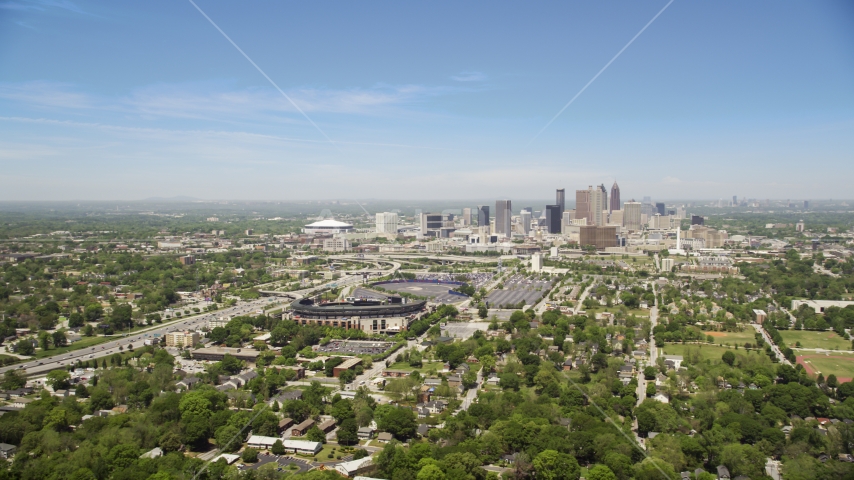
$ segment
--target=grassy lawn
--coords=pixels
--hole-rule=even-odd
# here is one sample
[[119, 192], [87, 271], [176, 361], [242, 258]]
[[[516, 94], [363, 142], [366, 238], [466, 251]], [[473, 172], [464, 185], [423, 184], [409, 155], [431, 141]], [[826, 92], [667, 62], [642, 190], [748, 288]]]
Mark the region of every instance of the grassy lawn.
[[795, 348], [796, 342], [800, 342], [802, 348], [817, 348], [841, 350], [851, 350], [851, 342], [845, 340], [832, 331], [827, 331], [819, 332], [815, 331], [781, 330], [780, 333], [789, 348]]
[[[334, 457], [339, 456], [346, 456], [346, 454], [340, 453], [340, 446], [336, 444], [324, 444], [322, 449], [317, 455], [311, 456], [307, 455], [297, 454], [295, 456], [302, 458], [313, 460], [316, 458], [318, 462], [328, 462], [339, 461]], [[328, 454], [332, 453], [333, 448], [335, 450], [335, 454], [332, 459], [328, 458]], [[291, 439], [298, 440], [308, 440], [303, 437], [294, 437]]]
[[727, 345], [738, 345], [742, 346], [746, 343], [756, 343], [755, 335], [755, 331], [752, 327], [741, 332], [702, 332], [707, 336], [711, 335], [714, 338], [713, 343]]
[[663, 350], [665, 355], [680, 355], [684, 357], [684, 361], [688, 363], [690, 358], [696, 354], [694, 353], [699, 353], [701, 361], [707, 360], [716, 361], [720, 361], [724, 352], [728, 351], [732, 351], [737, 354], [764, 355], [763, 351], [757, 350], [746, 350], [742, 348], [735, 350], [731, 348], [721, 347], [716, 345], [666, 344]]
[[424, 372], [432, 368], [436, 369], [437, 371], [442, 369], [443, 362], [423, 362], [422, 367], [414, 367], [410, 366], [408, 362], [397, 362], [389, 366], [388, 369], [395, 370], [410, 371], [419, 370], [420, 372]]
[[[599, 313], [604, 312], [608, 312], [616, 314], [619, 310], [620, 306], [607, 307], [605, 306], [594, 307], [596, 308], [587, 309], [583, 309], [587, 312]], [[628, 309], [628, 316], [649, 317], [649, 310], [641, 309]]]
[[90, 348], [99, 344], [107, 342], [118, 338], [114, 336], [112, 337], [84, 337], [80, 340], [64, 347], [56, 348], [52, 348], [48, 350], [37, 350], [33, 358], [38, 359], [65, 353], [86, 348]]
[[[804, 359], [809, 370], [822, 373], [826, 377], [831, 374], [836, 375], [838, 379], [850, 379], [854, 377], [854, 356], [848, 355], [840, 355], [832, 354], [828, 356], [820, 353], [815, 355], [807, 355]], [[802, 360], [800, 363], [804, 363]]]

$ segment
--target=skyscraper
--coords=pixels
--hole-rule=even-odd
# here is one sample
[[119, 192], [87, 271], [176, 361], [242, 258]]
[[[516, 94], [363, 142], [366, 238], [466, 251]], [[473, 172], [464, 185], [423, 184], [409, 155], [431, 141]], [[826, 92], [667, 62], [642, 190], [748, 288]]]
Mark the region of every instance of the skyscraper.
[[660, 215], [664, 216], [666, 214], [665, 209], [665, 204], [660, 202], [655, 204], [656, 212]]
[[376, 233], [398, 234], [398, 214], [393, 212], [376, 213]]
[[587, 190], [576, 190], [576, 208], [575, 219], [586, 219], [589, 224], [591, 220], [590, 211], [590, 192], [591, 188]]
[[633, 201], [623, 203], [624, 209], [623, 224], [627, 229], [637, 231], [641, 229], [641, 203]]
[[561, 226], [561, 219], [560, 205], [546, 205], [546, 224], [549, 234], [560, 234], [562, 229]]
[[510, 200], [498, 200], [496, 203], [495, 230], [495, 234], [501, 237], [501, 236], [509, 238], [512, 236], [512, 231], [511, 214], [512, 212]]
[[472, 223], [472, 209], [469, 207], [465, 208], [463, 208], [462, 220], [462, 224], [465, 226], [470, 226]]
[[556, 205], [560, 208], [560, 213], [559, 218], [565, 210], [565, 189], [556, 189]]
[[485, 205], [478, 205], [477, 210], [478, 226], [483, 227], [489, 227], [490, 223], [490, 217], [489, 206]]
[[607, 218], [603, 214], [606, 209], [608, 204], [607, 199], [607, 192], [603, 184], [597, 187], [589, 187], [589, 218], [588, 224], [591, 223], [594, 225], [603, 226], [607, 223]]
[[532, 213], [529, 207], [521, 211], [520, 218], [520, 222], [522, 226], [522, 232], [524, 235], [528, 235], [531, 229]]
[[620, 189], [616, 181], [611, 188], [611, 193], [609, 213], [617, 210], [621, 210], [622, 207], [620, 199]]

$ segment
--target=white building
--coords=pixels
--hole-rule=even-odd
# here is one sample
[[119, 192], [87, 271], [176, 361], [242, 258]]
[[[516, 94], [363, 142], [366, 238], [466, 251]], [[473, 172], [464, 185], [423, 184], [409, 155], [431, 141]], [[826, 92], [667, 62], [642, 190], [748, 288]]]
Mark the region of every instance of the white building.
[[671, 258], [662, 258], [661, 261], [661, 271], [665, 272], [669, 272], [672, 271], [674, 264], [674, 260]]
[[354, 229], [353, 225], [347, 223], [329, 219], [306, 225], [303, 229], [303, 232], [310, 235], [323, 234], [351, 233]]
[[531, 270], [534, 272], [542, 272], [544, 264], [544, 259], [543, 254], [538, 252], [531, 255]]
[[397, 213], [391, 212], [376, 213], [376, 233], [382, 233], [396, 235], [398, 232], [398, 228], [399, 218]]

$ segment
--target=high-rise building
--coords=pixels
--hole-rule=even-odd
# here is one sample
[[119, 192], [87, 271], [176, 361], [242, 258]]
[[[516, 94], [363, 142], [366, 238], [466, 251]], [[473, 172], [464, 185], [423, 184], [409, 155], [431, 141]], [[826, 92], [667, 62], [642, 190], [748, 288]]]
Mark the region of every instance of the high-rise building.
[[556, 189], [556, 205], [560, 208], [560, 212], [559, 219], [562, 215], [566, 208], [565, 203], [565, 189]]
[[589, 187], [589, 209], [590, 213], [588, 218], [589, 222], [595, 225], [602, 226], [607, 223], [607, 218], [604, 213], [607, 209], [608, 205], [607, 198], [607, 192], [603, 184], [597, 187]]
[[590, 211], [590, 191], [593, 188], [586, 190], [576, 190], [576, 198], [575, 219], [586, 219], [589, 224], [591, 220]]
[[810, 201], [807, 200], [803, 201], [803, 209], [809, 209], [809, 202]]
[[521, 231], [522, 234], [527, 235], [529, 234], [531, 229], [532, 213], [530, 210], [530, 207], [526, 207], [526, 209], [523, 209], [520, 215], [520, 221], [522, 230]]
[[665, 207], [664, 203], [659, 202], [655, 204], [655, 208], [656, 212], [660, 215], [666, 215]]
[[376, 232], [379, 233], [391, 234], [396, 235], [398, 232], [398, 221], [399, 223], [398, 213], [393, 212], [376, 213]]
[[738, 206], [737, 195], [733, 195], [732, 200], [732, 205], [734, 206]]
[[641, 202], [630, 201], [624, 203], [623, 225], [629, 230], [637, 231], [641, 229], [642, 218], [641, 213]]
[[501, 237], [501, 236], [509, 238], [512, 236], [512, 230], [511, 215], [512, 213], [510, 200], [498, 200], [496, 203], [495, 230], [495, 234]]
[[489, 206], [485, 205], [477, 205], [478, 226], [482, 227], [490, 225], [490, 215]]
[[422, 236], [433, 236], [437, 237], [440, 236], [440, 230], [444, 227], [447, 216], [440, 213], [422, 213], [420, 216], [420, 223], [421, 227], [420, 232]]
[[546, 205], [546, 224], [549, 234], [560, 234], [562, 230], [561, 225], [562, 218], [561, 217], [561, 210], [560, 205]]
[[463, 226], [468, 226], [472, 225], [472, 210], [469, 206], [468, 208], [463, 208], [462, 221]]
[[616, 181], [611, 188], [609, 211], [609, 213], [614, 211], [621, 210], [620, 189]]

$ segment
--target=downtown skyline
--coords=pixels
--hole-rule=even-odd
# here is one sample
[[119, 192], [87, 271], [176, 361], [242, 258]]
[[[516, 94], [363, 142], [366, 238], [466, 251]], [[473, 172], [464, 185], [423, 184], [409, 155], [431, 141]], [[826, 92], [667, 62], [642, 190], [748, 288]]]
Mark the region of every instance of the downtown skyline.
[[[90, 2], [0, 2], [0, 160], [4, 165], [1, 200], [128, 200], [180, 196], [208, 199], [282, 200], [352, 198], [405, 199], [456, 198], [549, 198], [556, 187], [573, 191], [591, 185], [619, 183], [623, 201], [648, 195], [658, 198], [845, 198], [854, 169], [854, 118], [853, 10], [841, 1], [793, 5], [781, 12], [761, 3], [700, 5], [677, 1], [628, 4], [572, 4], [461, 6], [448, 4], [375, 6], [340, 5], [334, 12], [321, 6], [262, 3], [241, 6], [201, 1], [195, 3], [282, 90], [281, 94], [190, 2], [153, 2], [143, 5], [107, 5]], [[577, 99], [550, 124], [550, 120], [578, 93]], [[614, 58], [654, 16], [656, 20]]]

